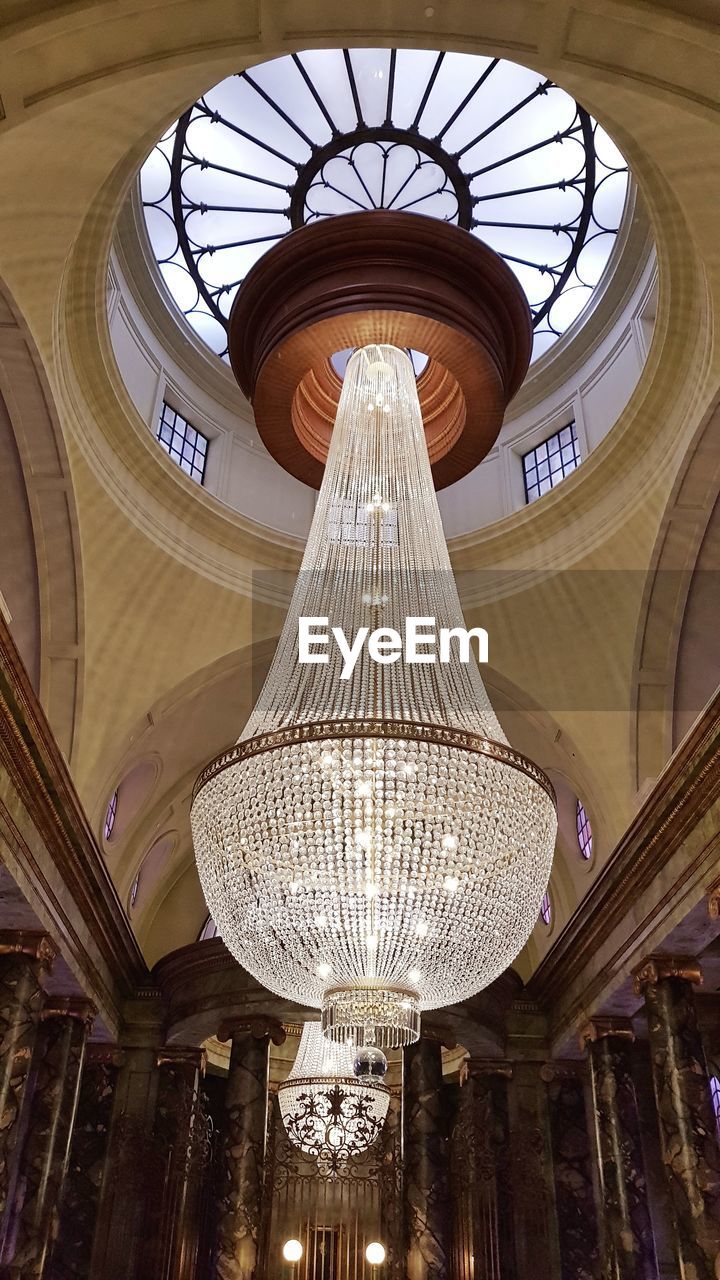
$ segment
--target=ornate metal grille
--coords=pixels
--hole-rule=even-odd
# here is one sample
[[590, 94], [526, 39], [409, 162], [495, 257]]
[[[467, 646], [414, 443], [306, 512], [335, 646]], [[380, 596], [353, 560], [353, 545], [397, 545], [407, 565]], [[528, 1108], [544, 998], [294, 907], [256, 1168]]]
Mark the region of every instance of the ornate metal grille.
[[[261, 1274], [287, 1276], [293, 1280], [373, 1280], [377, 1273], [364, 1256], [367, 1244], [378, 1239], [385, 1246], [387, 1258], [380, 1271], [385, 1280], [395, 1280], [402, 1274], [403, 1256], [402, 1244], [400, 1098], [393, 1096], [381, 1140], [368, 1150], [349, 1159], [331, 1179], [321, 1174], [314, 1160], [304, 1154], [286, 1137], [276, 1097], [272, 1096], [270, 1109], [266, 1168], [264, 1242]], [[282, 1257], [282, 1244], [289, 1238], [300, 1240], [303, 1248], [302, 1258], [291, 1266]]]
[[293, 228], [338, 213], [378, 208], [404, 210], [454, 222], [484, 239], [508, 261], [521, 279], [534, 314], [537, 354], [546, 349], [580, 313], [605, 269], [620, 224], [629, 180], [624, 159], [588, 112], [551, 81], [511, 62], [469, 55], [415, 50], [344, 50], [310, 51], [273, 60], [222, 81], [191, 106], [159, 142], [142, 169], [141, 186], [146, 222], [155, 256], [171, 295], [201, 337], [220, 355], [226, 356], [226, 321], [236, 289], [259, 256]]

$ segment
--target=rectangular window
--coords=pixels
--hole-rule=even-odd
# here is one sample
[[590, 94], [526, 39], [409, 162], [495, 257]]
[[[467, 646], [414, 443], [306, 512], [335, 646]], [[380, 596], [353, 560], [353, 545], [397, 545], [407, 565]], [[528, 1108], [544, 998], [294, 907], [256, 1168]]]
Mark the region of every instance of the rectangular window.
[[562, 479], [576, 469], [581, 460], [574, 420], [527, 453], [522, 458], [526, 500], [529, 503], [557, 485]]
[[163, 402], [156, 438], [168, 454], [185, 473], [202, 485], [204, 481], [205, 467], [209, 440], [195, 428], [166, 402]]

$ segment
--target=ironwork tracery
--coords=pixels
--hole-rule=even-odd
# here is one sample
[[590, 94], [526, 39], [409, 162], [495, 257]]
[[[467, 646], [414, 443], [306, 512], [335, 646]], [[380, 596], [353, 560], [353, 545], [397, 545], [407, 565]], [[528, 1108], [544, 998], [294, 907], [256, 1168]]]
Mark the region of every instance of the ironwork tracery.
[[467, 55], [396, 50], [316, 50], [277, 59], [222, 81], [191, 106], [159, 142], [141, 172], [145, 217], [155, 256], [174, 299], [198, 333], [220, 355], [226, 355], [226, 321], [236, 289], [257, 258], [292, 229], [335, 213], [381, 208], [422, 213], [456, 223], [484, 239], [506, 259], [520, 277], [533, 311], [537, 354], [558, 337], [583, 308], [606, 266], [622, 217], [628, 179], [625, 161], [587, 111], [549, 80], [507, 61]]

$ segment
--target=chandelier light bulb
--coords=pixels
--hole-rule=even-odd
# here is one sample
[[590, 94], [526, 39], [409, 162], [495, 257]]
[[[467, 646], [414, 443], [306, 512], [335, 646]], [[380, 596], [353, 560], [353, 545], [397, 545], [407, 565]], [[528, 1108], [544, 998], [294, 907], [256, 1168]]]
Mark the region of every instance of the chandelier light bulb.
[[365, 1252], [366, 1259], [369, 1265], [374, 1266], [379, 1266], [384, 1263], [386, 1255], [386, 1251], [383, 1245], [379, 1242], [370, 1242], [367, 1246]]
[[[509, 746], [487, 696], [477, 663], [451, 644], [448, 660], [408, 662], [405, 651], [390, 653], [363, 633], [406, 635], [406, 621], [452, 630], [465, 627], [436, 499], [412, 364], [406, 353], [389, 345], [358, 350], [348, 361], [324, 476], [298, 582], [266, 683], [238, 744], [207, 767], [195, 786], [191, 817], [198, 868], [208, 906], [228, 947], [245, 969], [272, 992], [322, 1010], [322, 1026], [330, 1039], [387, 1047], [410, 1043], [419, 1036], [420, 1011], [463, 1001], [488, 985], [513, 962], [534, 928], [550, 872], [557, 824], [552, 788], [540, 769]], [[315, 650], [317, 661], [299, 662], [300, 620], [325, 623], [326, 643]], [[336, 632], [351, 646], [362, 637], [351, 664], [341, 652]], [[367, 405], [388, 406], [389, 412], [366, 413]]]

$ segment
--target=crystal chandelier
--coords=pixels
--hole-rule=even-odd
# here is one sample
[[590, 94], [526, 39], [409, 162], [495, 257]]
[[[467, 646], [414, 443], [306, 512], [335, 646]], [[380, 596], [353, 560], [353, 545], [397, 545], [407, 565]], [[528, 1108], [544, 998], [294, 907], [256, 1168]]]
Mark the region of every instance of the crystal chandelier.
[[351, 639], [361, 629], [393, 628], [403, 634], [407, 617], [435, 620], [436, 629], [465, 627], [431, 476], [413, 368], [404, 350], [378, 345], [357, 350], [348, 364], [319, 497], [296, 589], [266, 683], [240, 741], [206, 768], [195, 786], [191, 816], [198, 868], [207, 904], [230, 951], [269, 990], [322, 1010], [322, 1027], [329, 1038], [385, 1047], [410, 1043], [419, 1036], [420, 1011], [462, 1001], [491, 983], [517, 956], [535, 925], [550, 871], [557, 826], [552, 786], [536, 765], [510, 748], [490, 704], [475, 661], [463, 662], [456, 643], [444, 663], [373, 659], [365, 646], [348, 678], [341, 678], [344, 661], [334, 642], [319, 651], [328, 661], [304, 665], [298, 661], [298, 618], [325, 619]]
[[334, 1042], [324, 1037], [320, 1022], [309, 1022], [304, 1025], [296, 1059], [287, 1079], [278, 1089], [279, 1107], [287, 1134], [291, 1142], [305, 1154], [317, 1160], [319, 1171], [325, 1176], [332, 1177], [343, 1170], [349, 1158], [364, 1151], [377, 1140], [388, 1110], [389, 1090], [381, 1078], [387, 1065], [383, 1055], [377, 1054], [378, 1075], [373, 1073], [374, 1062], [355, 1061], [355, 1051], [350, 1041]]

